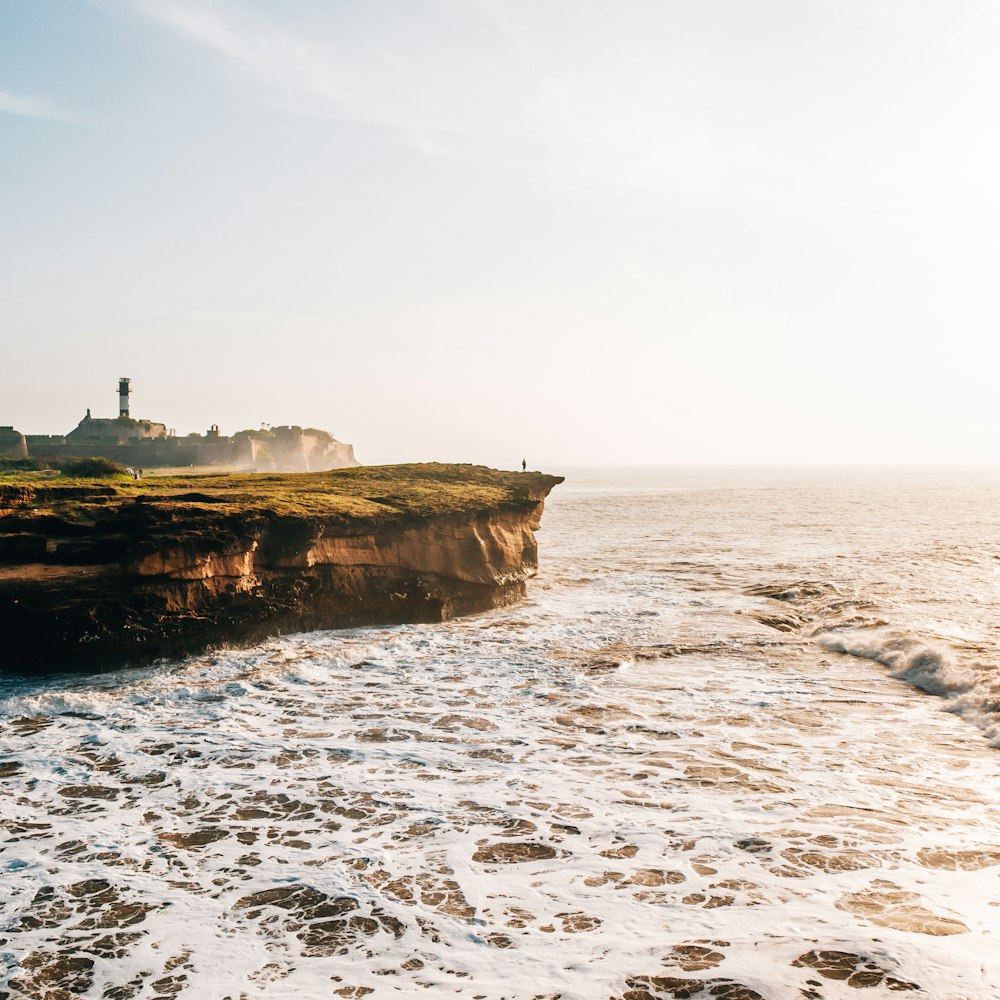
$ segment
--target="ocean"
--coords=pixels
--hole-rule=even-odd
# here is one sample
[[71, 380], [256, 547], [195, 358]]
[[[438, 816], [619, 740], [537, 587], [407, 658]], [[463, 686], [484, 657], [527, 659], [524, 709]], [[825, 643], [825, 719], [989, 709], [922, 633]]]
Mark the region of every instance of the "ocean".
[[104, 675], [0, 680], [0, 997], [59, 1000], [459, 997], [481, 1000], [705, 998], [788, 1000], [902, 996], [997, 1000], [1000, 989], [1000, 470], [552, 469], [568, 478], [549, 498], [539, 534], [540, 570], [521, 605], [448, 623], [280, 636], [256, 646]]

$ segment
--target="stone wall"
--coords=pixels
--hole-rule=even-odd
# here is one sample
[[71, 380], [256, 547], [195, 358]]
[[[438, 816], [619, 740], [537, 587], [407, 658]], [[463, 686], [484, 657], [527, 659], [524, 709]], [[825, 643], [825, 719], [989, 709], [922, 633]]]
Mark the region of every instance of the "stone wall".
[[146, 468], [214, 465], [250, 468], [253, 464], [251, 449], [242, 441], [224, 438], [213, 440], [198, 437], [193, 439], [181, 438], [153, 439], [141, 443], [119, 444], [97, 441], [78, 440], [71, 443], [63, 439], [41, 442], [29, 442], [29, 457], [41, 459], [105, 457], [124, 466]]
[[[31, 458], [45, 460], [105, 457], [126, 467], [155, 468], [215, 465], [264, 472], [322, 471], [359, 465], [351, 445], [338, 442], [322, 432], [306, 433], [300, 427], [281, 427], [259, 437], [242, 434], [231, 437], [193, 435], [185, 437], [148, 437], [117, 440], [113, 437], [86, 436], [76, 431], [68, 435], [22, 435], [11, 427], [0, 428], [0, 457]], [[93, 420], [90, 424], [111, 427], [119, 422]], [[150, 427], [158, 431], [165, 425], [151, 423]]]
[[0, 430], [0, 458], [15, 458], [20, 459], [28, 457], [27, 444], [24, 435], [17, 431], [11, 426], [2, 426]]

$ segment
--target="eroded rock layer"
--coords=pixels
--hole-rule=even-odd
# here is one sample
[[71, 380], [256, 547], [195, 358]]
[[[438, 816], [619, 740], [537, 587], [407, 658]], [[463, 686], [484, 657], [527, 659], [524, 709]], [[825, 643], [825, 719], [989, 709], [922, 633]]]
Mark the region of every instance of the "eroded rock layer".
[[113, 666], [190, 653], [216, 644], [253, 641], [279, 632], [438, 620], [514, 602], [537, 567], [536, 537], [546, 494], [562, 479], [538, 474], [506, 474], [478, 467], [428, 465], [363, 470], [344, 470], [307, 476], [243, 477], [144, 484], [142, 489], [0, 487], [0, 628], [4, 637], [1, 668], [14, 671]]

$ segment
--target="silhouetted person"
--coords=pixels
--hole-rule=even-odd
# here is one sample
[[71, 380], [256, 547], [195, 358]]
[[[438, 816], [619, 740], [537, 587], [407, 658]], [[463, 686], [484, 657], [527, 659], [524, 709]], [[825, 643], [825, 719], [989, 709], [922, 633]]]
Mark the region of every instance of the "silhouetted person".
[[526, 459], [522, 459], [522, 472], [527, 470], [526, 469]]

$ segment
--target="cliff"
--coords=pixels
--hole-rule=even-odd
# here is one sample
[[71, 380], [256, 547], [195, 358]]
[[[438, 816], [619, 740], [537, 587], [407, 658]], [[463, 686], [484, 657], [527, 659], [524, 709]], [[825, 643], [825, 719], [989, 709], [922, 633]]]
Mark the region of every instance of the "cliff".
[[311, 428], [304, 430], [297, 426], [281, 426], [265, 431], [241, 432], [236, 438], [246, 435], [252, 448], [252, 463], [254, 471], [298, 472], [311, 471], [325, 471], [359, 465], [351, 445], [340, 442], [327, 432]]
[[218, 644], [247, 642], [285, 631], [439, 620], [516, 601], [538, 565], [535, 538], [547, 493], [563, 479], [536, 473], [505, 473], [480, 467], [431, 464], [343, 469], [309, 474], [183, 477], [109, 483], [45, 481], [0, 484], [0, 671], [27, 671], [120, 666], [189, 653]]

